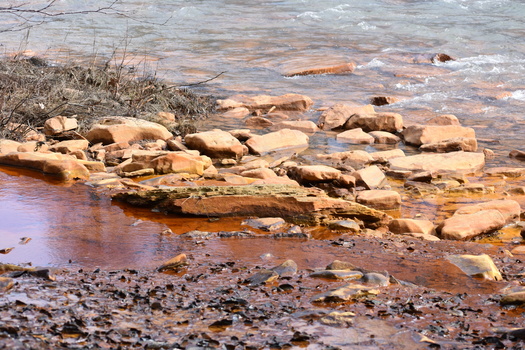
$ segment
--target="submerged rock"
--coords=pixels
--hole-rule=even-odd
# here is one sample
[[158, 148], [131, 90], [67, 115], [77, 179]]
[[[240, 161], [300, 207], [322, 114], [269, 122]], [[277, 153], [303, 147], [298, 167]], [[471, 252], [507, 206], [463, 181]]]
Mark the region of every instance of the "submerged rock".
[[333, 66], [321, 67], [312, 68], [291, 72], [284, 74], [285, 77], [304, 76], [308, 75], [331, 74], [349, 74], [353, 72], [356, 68], [356, 64], [352, 62], [347, 63]]

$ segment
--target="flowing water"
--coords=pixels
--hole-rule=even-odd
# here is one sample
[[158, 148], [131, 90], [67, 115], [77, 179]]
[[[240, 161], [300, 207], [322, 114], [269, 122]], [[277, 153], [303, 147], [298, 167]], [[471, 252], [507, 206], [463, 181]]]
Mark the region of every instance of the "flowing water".
[[[455, 114], [465, 126], [475, 127], [481, 147], [493, 148], [498, 157], [488, 165], [522, 166], [507, 157], [509, 150], [520, 148], [525, 126], [522, 110], [525, 103], [525, 38], [523, 25], [525, 3], [517, 0], [388, 0], [324, 1], [301, 0], [249, 2], [234, 0], [185, 1], [171, 0], [141, 1], [131, 0], [114, 6], [107, 14], [93, 13], [44, 18], [45, 22], [26, 31], [0, 31], [1, 43], [6, 54], [28, 49], [57, 61], [101, 57], [113, 64], [123, 63], [180, 85], [202, 82], [223, 72], [219, 77], [197, 87], [200, 91], [226, 97], [236, 93], [277, 95], [291, 92], [309, 95], [315, 102], [315, 107], [329, 106], [337, 102], [362, 105], [375, 95], [396, 96], [401, 102], [375, 109], [401, 113], [406, 123], [421, 122], [438, 114]], [[107, 199], [83, 185], [67, 187], [31, 178], [35, 175], [4, 168], [0, 174], [0, 246], [17, 246], [6, 258], [13, 263], [31, 262], [38, 264], [100, 266], [152, 265], [178, 249], [177, 243], [161, 237], [159, 233], [167, 227], [179, 233], [192, 229], [213, 229], [208, 221], [161, 217], [148, 211], [111, 205]], [[286, 72], [307, 68], [340, 64], [354, 61], [358, 66], [353, 74], [285, 77]], [[443, 206], [442, 200], [423, 198], [405, 204], [398, 215], [411, 217], [422, 210], [430, 220], [439, 217], [437, 209]], [[324, 134], [312, 138], [312, 152], [335, 152], [349, 147], [334, 142], [333, 135]], [[55, 3], [55, 11], [82, 11], [106, 5], [104, 1], [82, 1], [63, 0]], [[237, 120], [216, 119], [208, 122], [206, 127], [241, 128]], [[454, 57], [452, 61], [434, 63], [417, 61], [436, 53], [444, 53]], [[239, 229], [239, 221], [220, 220], [220, 229]], [[7, 18], [0, 30], [16, 25], [15, 18]], [[33, 241], [22, 247], [17, 244], [23, 236], [33, 237]], [[316, 121], [319, 113], [313, 112], [304, 117]]]

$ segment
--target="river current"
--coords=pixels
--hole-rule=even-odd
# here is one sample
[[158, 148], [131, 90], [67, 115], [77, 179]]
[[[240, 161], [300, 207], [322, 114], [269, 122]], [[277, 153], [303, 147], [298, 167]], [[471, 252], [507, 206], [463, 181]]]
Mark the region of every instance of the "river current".
[[[493, 149], [497, 156], [491, 165], [523, 166], [518, 161], [508, 158], [508, 151], [521, 148], [525, 127], [523, 108], [525, 104], [525, 2], [514, 0], [383, 0], [323, 1], [303, 0], [247, 2], [236, 0], [185, 1], [171, 0], [116, 2], [106, 13], [89, 13], [43, 18], [44, 22], [27, 30], [12, 30], [18, 23], [15, 18], [5, 18], [0, 27], [0, 43], [5, 54], [27, 49], [59, 62], [97, 57], [107, 60], [112, 64], [124, 63], [147, 75], [153, 74], [174, 84], [187, 85], [220, 76], [198, 87], [198, 91], [224, 97], [238, 93], [278, 95], [288, 93], [306, 94], [314, 100], [316, 108], [329, 106], [337, 102], [360, 105], [367, 104], [372, 96], [394, 96], [400, 101], [375, 110], [399, 112], [407, 123], [422, 122], [438, 114], [455, 114], [464, 125], [475, 128], [480, 146]], [[180, 224], [156, 217], [155, 222], [135, 224], [137, 219], [153, 215], [112, 206], [107, 199], [92, 198], [97, 195], [86, 189], [57, 187], [29, 179], [26, 173], [17, 177], [12, 170], [5, 170], [0, 177], [2, 206], [0, 232], [3, 245], [16, 246], [22, 236], [45, 237], [43, 244], [29, 250], [13, 249], [10, 261], [60, 265], [72, 260], [72, 264], [90, 265], [105, 252], [109, 256], [99, 264], [110, 266], [127, 266], [130, 262], [158, 260], [164, 257], [158, 248], [159, 232], [168, 227], [201, 228], [197, 222]], [[334, 65], [354, 61], [357, 67], [353, 74], [286, 77], [286, 73], [304, 68]], [[54, 3], [53, 12], [80, 12], [105, 6], [111, 2], [88, 0], [83, 1], [63, 0]], [[76, 248], [67, 244], [73, 223], [88, 233], [97, 222], [101, 227], [94, 236], [74, 236]], [[330, 138], [321, 140], [313, 137], [311, 143], [324, 151], [338, 151], [342, 145], [332, 146]], [[71, 199], [81, 212], [61, 212], [65, 205], [55, 205], [55, 197]], [[220, 119], [207, 122], [206, 127], [237, 128], [238, 122]], [[432, 63], [423, 59], [437, 53], [447, 54], [455, 60]], [[116, 262], [112, 259], [118, 250], [129, 250], [127, 256], [122, 255]], [[316, 121], [319, 113], [313, 112], [304, 117]], [[31, 195], [25, 190], [31, 187], [36, 191]], [[36, 21], [43, 20], [37, 16], [29, 19]], [[68, 246], [79, 251], [66, 251]]]

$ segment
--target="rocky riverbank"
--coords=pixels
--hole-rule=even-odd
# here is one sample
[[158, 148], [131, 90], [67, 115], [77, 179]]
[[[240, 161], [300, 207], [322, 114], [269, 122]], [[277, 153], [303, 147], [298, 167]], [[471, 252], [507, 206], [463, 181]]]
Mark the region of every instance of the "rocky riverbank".
[[[212, 348], [287, 348], [291, 346], [377, 348], [461, 348], [521, 346], [523, 335], [516, 318], [525, 303], [525, 290], [522, 286], [521, 204], [524, 191], [521, 181], [525, 168], [487, 167], [485, 162], [495, 155], [490, 149], [479, 149], [474, 129], [462, 126], [454, 115], [436, 115], [424, 124], [406, 125], [401, 114], [376, 110], [373, 105], [354, 106], [338, 104], [317, 112], [314, 122], [310, 116], [313, 100], [305, 95], [289, 94], [281, 96], [234, 96], [216, 101], [217, 118], [236, 121], [247, 128], [180, 133], [166, 127], [182, 119], [172, 110], [156, 111], [154, 118], [101, 115], [82, 130], [75, 115], [59, 115], [47, 118], [41, 127], [25, 131], [19, 140], [0, 139], [0, 165], [32, 169], [66, 181], [82, 181], [117, 200], [179, 215], [215, 218], [226, 217], [250, 217], [243, 232], [188, 231], [179, 237], [185, 250], [155, 271], [64, 271], [47, 272], [4, 265], [5, 275], [1, 280], [2, 319], [10, 321], [0, 331], [0, 338], [12, 347], [60, 345], [70, 347]], [[304, 266], [304, 262], [289, 261], [282, 265], [246, 266], [240, 261], [213, 259], [208, 252], [198, 251], [208, 240], [233, 239], [239, 245], [271, 239], [297, 240], [297, 245], [318, 256], [328, 252], [345, 257], [327, 266]], [[472, 199], [443, 218], [403, 217], [399, 208], [417, 198], [453, 198], [459, 196]], [[349, 149], [343, 152], [317, 153], [310, 149], [310, 139], [317, 133], [325, 133]], [[497, 236], [502, 231], [511, 232], [513, 244], [500, 248], [465, 241]], [[321, 248], [310, 245], [313, 231], [326, 229], [340, 238], [318, 241]], [[354, 148], [360, 145], [384, 145], [388, 150], [372, 152]], [[29, 128], [11, 120], [4, 126], [12, 131]], [[509, 157], [525, 158], [520, 150], [509, 150]], [[20, 319], [28, 320], [32, 328], [22, 329]], [[7, 262], [10, 247], [3, 247]], [[412, 150], [408, 156], [399, 146]]]

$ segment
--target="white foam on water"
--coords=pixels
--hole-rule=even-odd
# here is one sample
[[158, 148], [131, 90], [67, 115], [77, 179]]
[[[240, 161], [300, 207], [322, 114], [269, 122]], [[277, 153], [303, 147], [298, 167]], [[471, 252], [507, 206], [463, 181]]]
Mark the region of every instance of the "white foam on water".
[[513, 99], [523, 101], [525, 101], [525, 90], [517, 90], [513, 92], [512, 92], [511, 96], [506, 98], [504, 98], [504, 100], [509, 99]]

